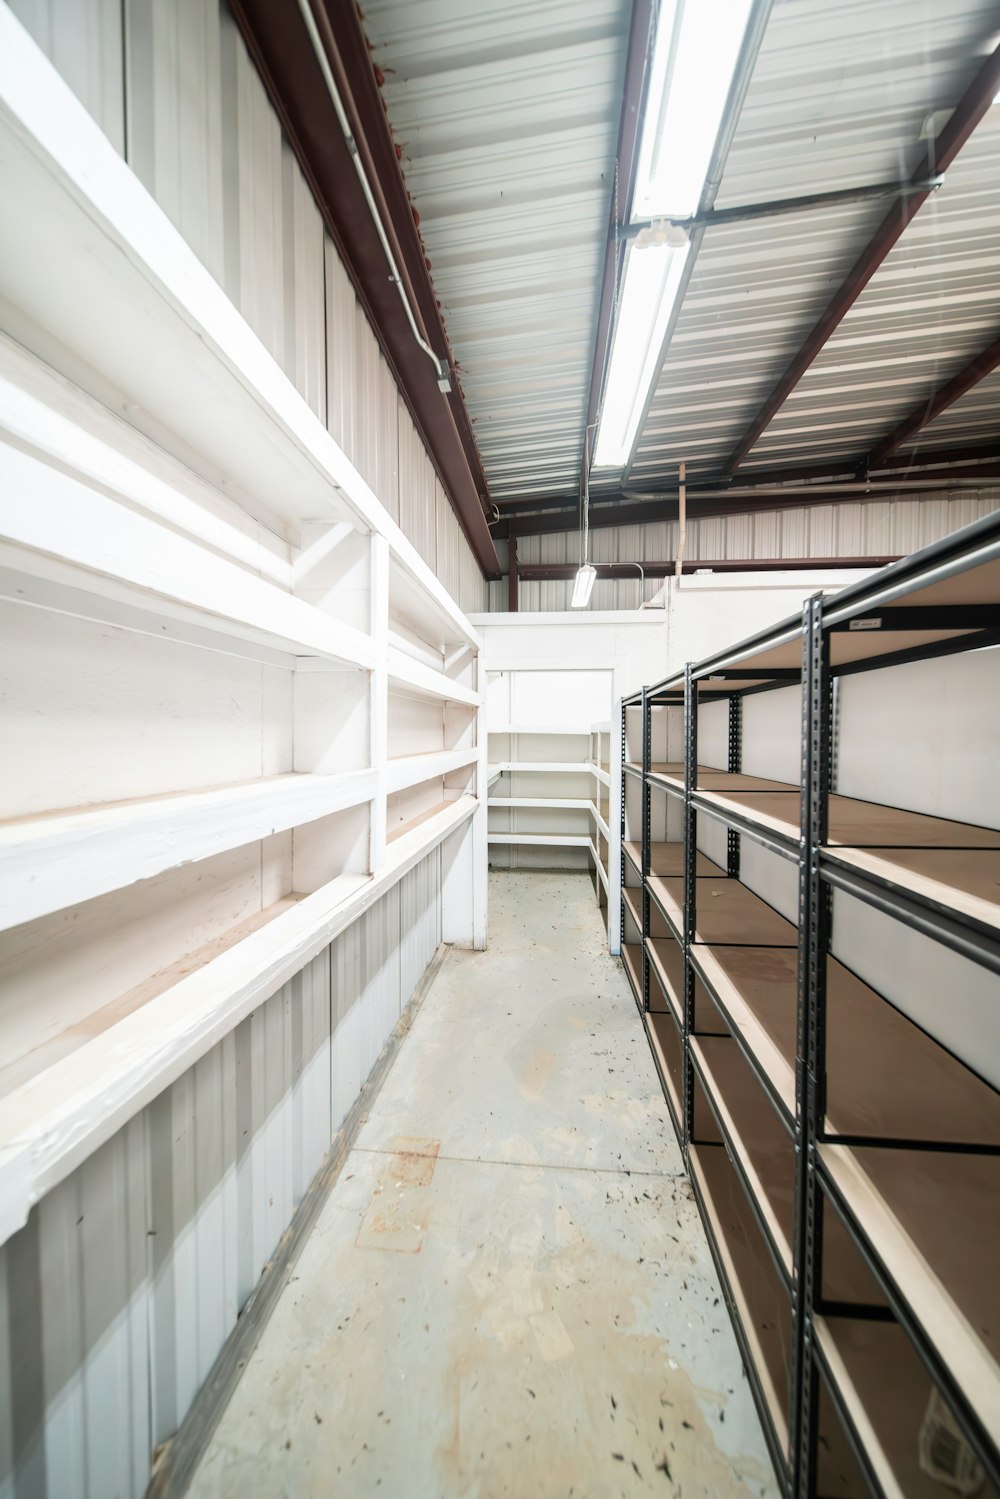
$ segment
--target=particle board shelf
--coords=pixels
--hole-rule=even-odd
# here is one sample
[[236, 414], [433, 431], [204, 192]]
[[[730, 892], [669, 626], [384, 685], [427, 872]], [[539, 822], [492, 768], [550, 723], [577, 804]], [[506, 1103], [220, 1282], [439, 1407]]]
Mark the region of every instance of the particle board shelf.
[[668, 1002], [672, 1008], [676, 1019], [681, 1023], [683, 1014], [684, 974], [683, 952], [680, 943], [672, 938], [650, 936], [646, 938], [646, 948], [648, 959]]
[[739, 1317], [742, 1334], [759, 1381], [763, 1404], [762, 1417], [772, 1428], [778, 1449], [788, 1459], [788, 1425], [789, 1365], [791, 1342], [791, 1317], [788, 1296], [773, 1265], [734, 1168], [722, 1145], [691, 1145], [691, 1173], [712, 1240], [718, 1267]]
[[[919, 1462], [919, 1434], [933, 1386], [927, 1372], [905, 1331], [896, 1322], [842, 1317], [816, 1317], [815, 1328], [816, 1344], [840, 1407], [866, 1455], [873, 1477], [886, 1499], [939, 1499], [950, 1490], [924, 1471]], [[997, 1499], [997, 1488], [987, 1480], [976, 1492], [980, 1499]]]
[[621, 949], [622, 962], [628, 976], [635, 999], [641, 1011], [644, 1007], [643, 981], [642, 974], [642, 949], [640, 943], [629, 943], [623, 942]]
[[[683, 842], [655, 842], [650, 843], [650, 854], [651, 874], [663, 877], [683, 877]], [[696, 877], [708, 876], [725, 879], [725, 871], [699, 851], [696, 855]], [[642, 847], [640, 842], [630, 841], [622, 844], [623, 850], [636, 870], [642, 873]]]
[[[1000, 925], [1000, 831], [833, 794], [829, 806], [828, 862], [849, 866], [960, 910], [990, 925]], [[800, 834], [800, 801], [798, 792], [714, 792], [705, 793], [702, 799], [725, 812], [735, 812], [765, 830], [796, 842]]]
[[789, 1280], [792, 1274], [794, 1175], [794, 1154], [791, 1136], [778, 1116], [734, 1040], [725, 1036], [703, 1035], [691, 1038], [691, 1053], [711, 1105], [776, 1258]]
[[648, 1038], [656, 1067], [672, 1114], [675, 1130], [680, 1128], [683, 1112], [681, 1101], [683, 1094], [682, 1040], [676, 1020], [670, 1012], [648, 1011], [644, 1017]]
[[0, 825], [0, 931], [166, 872], [372, 800], [378, 790], [376, 772], [365, 769], [334, 775], [292, 773], [194, 792], [166, 794], [10, 820]]
[[1000, 1240], [1000, 1157], [962, 1152], [820, 1144], [819, 1155], [823, 1174], [870, 1244], [888, 1282], [894, 1286], [914, 1321], [921, 1327], [987, 1432], [1000, 1433], [1000, 1279], [997, 1275], [997, 1245]]
[[[827, 965], [827, 1129], [835, 1134], [859, 1137], [1000, 1146], [1000, 1096], [843, 965], [831, 958]], [[795, 1030], [797, 953], [791, 948], [703, 945], [691, 953], [695, 971], [719, 1005], [768, 1088], [790, 1119], [795, 1112]]]
[[628, 912], [640, 935], [643, 931], [642, 904], [642, 891], [622, 886], [622, 901], [625, 908]]
[[[704, 878], [698, 881], [697, 892], [695, 942], [747, 946], [797, 946], [797, 933], [795, 927], [758, 896], [737, 880]], [[683, 880], [677, 877], [651, 876], [647, 880], [648, 889], [663, 914], [678, 934], [682, 932], [683, 910]]]

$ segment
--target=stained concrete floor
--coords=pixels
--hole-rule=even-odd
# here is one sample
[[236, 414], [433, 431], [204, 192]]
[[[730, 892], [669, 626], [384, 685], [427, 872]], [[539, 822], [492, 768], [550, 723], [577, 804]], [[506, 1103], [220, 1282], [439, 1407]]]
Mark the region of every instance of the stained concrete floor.
[[407, 1499], [553, 1499], [557, 1496], [773, 1496], [777, 1490], [713, 1266], [627, 980], [607, 953], [589, 879], [571, 875], [496, 873], [490, 879], [490, 949], [481, 955], [452, 949], [437, 976], [194, 1478], [190, 1496], [403, 1496]]

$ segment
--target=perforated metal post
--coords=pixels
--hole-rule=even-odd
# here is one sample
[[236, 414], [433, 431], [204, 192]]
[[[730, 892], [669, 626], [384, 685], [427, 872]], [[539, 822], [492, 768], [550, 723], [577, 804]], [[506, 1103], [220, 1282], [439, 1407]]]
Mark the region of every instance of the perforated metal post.
[[[627, 705], [623, 700], [621, 708], [620, 739], [621, 759], [619, 826], [620, 844], [623, 849], [626, 833], [626, 804], [628, 779], [624, 769], [627, 759]], [[624, 899], [619, 897], [619, 952], [624, 944]], [[619, 858], [619, 882], [620, 890], [624, 887], [626, 862], [624, 857]]]
[[795, 1248], [794, 1261], [790, 1430], [793, 1434], [792, 1492], [799, 1499], [807, 1499], [816, 1492], [817, 1418], [818, 1383], [813, 1352], [813, 1311], [821, 1286], [821, 1207], [816, 1154], [825, 1116], [826, 967], [830, 932], [830, 892], [819, 874], [819, 851], [827, 839], [832, 762], [832, 689], [829, 665], [829, 635], [823, 630], [822, 595], [816, 595], [803, 606], [801, 817], [799, 878], [795, 1162]]
[[686, 1165], [694, 1130], [694, 1076], [690, 1053], [690, 1041], [694, 1015], [694, 975], [690, 957], [696, 926], [696, 903], [697, 815], [692, 802], [697, 772], [697, 684], [692, 674], [692, 667], [689, 662], [685, 668], [684, 707], [684, 835], [683, 939], [682, 952], [684, 980], [683, 1045], [683, 1149]]
[[[742, 697], [736, 694], [730, 696], [728, 707], [728, 771], [736, 775], [741, 769], [742, 713]], [[741, 843], [740, 833], [730, 826], [727, 830], [727, 875], [734, 879], [739, 879]]]

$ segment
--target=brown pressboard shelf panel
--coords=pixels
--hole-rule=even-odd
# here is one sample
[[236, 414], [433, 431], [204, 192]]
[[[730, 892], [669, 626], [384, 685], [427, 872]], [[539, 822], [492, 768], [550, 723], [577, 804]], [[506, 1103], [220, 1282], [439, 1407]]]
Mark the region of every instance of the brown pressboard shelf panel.
[[[662, 876], [682, 876], [684, 863], [683, 856], [683, 843], [678, 841], [662, 842], [657, 841], [650, 844], [651, 873]], [[725, 871], [699, 851], [696, 856], [696, 876], [724, 877]], [[641, 842], [630, 841], [623, 844], [623, 848], [637, 870], [641, 870], [642, 856]]]
[[690, 1038], [691, 1052], [724, 1131], [739, 1160], [772, 1241], [789, 1277], [792, 1272], [793, 1210], [794, 1202], [794, 1159], [793, 1142], [734, 1040], [728, 1037], [704, 1035]]
[[680, 1018], [683, 1013], [684, 977], [683, 953], [680, 945], [674, 938], [653, 937], [646, 938], [646, 947], [649, 960], [676, 1016]]
[[787, 1419], [791, 1336], [790, 1302], [724, 1147], [699, 1145], [691, 1147], [691, 1166], [724, 1270], [765, 1396], [770, 1417], [783, 1452], [788, 1453]]
[[[797, 942], [796, 928], [739, 881], [726, 878], [717, 880], [701, 879], [697, 886], [695, 942], [702, 943], [796, 947]], [[647, 881], [648, 889], [680, 931], [683, 918], [683, 879], [650, 876]]]
[[623, 943], [621, 949], [622, 960], [632, 980], [636, 995], [641, 1004], [643, 993], [642, 964], [642, 948], [640, 944]]
[[1000, 1432], [1000, 1278], [997, 1267], [1000, 1241], [1000, 1157], [956, 1152], [822, 1144], [820, 1150], [821, 1162], [916, 1318], [989, 1432]]
[[[830, 958], [827, 968], [827, 1011], [828, 1128], [835, 1133], [944, 1143], [1000, 1146], [1000, 1095], [841, 964]], [[795, 1104], [794, 1080], [797, 954], [790, 948], [705, 946], [694, 952], [695, 965], [722, 1002], [733, 1024], [792, 1116]]]
[[623, 904], [630, 914], [640, 934], [643, 930], [642, 904], [642, 889], [633, 889], [623, 886], [621, 891]]
[[[845, 1408], [884, 1492], [912, 1499], [941, 1499], [950, 1492], [921, 1468], [918, 1459], [919, 1433], [931, 1392], [931, 1381], [909, 1337], [897, 1323], [862, 1319], [818, 1317], [814, 1323], [817, 1342], [829, 1366]], [[987, 1480], [977, 1491], [977, 1499], [997, 1499], [996, 1487]]]
[[[834, 669], [931, 645], [960, 636], [980, 633], [974, 629], [893, 630], [887, 625], [882, 628], [866, 630], [834, 630], [830, 632], [830, 662]], [[697, 677], [699, 691], [724, 692], [742, 691], [767, 682], [773, 672], [802, 671], [802, 634], [798, 631], [793, 639], [740, 656], [735, 653], [726, 664], [718, 666], [718, 674]], [[759, 672], [759, 678], [744, 678], [727, 682], [723, 674], [731, 669]], [[892, 605], [882, 609], [873, 609], [869, 617], [889, 620]], [[914, 594], [900, 601], [902, 607], [915, 607], [919, 594]], [[787, 680], [777, 680], [774, 687], [788, 686]], [[992, 602], [986, 599], [973, 602]]]
[[676, 1022], [669, 1012], [650, 1012], [645, 1015], [651, 1046], [658, 1062], [660, 1071], [666, 1085], [677, 1120], [683, 1120], [684, 1114], [681, 1102], [683, 1087], [682, 1041]]

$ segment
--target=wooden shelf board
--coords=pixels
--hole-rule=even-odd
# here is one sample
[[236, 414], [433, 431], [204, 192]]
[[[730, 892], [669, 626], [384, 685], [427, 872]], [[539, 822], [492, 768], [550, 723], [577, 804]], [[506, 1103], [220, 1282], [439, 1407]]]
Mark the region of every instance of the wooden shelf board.
[[747, 774], [700, 769], [696, 781], [696, 790], [719, 792], [754, 792], [760, 794], [785, 793], [794, 792], [797, 796], [799, 789], [795, 784]]
[[691, 1050], [724, 1131], [741, 1164], [771, 1238], [788, 1275], [792, 1273], [793, 1208], [794, 1202], [794, 1156], [792, 1140], [735, 1042], [730, 1037], [701, 1035], [691, 1037]]
[[447, 811], [456, 804], [452, 801], [442, 800], [426, 810], [410, 818], [386, 832], [386, 843], [390, 844], [412, 832], [433, 818]]
[[[683, 842], [652, 842], [650, 846], [651, 873], [662, 877], [683, 876]], [[696, 876], [725, 877], [725, 871], [699, 851], [696, 856]], [[623, 842], [623, 849], [636, 869], [641, 872], [642, 860], [641, 843], [636, 841]]]
[[697, 1145], [691, 1147], [691, 1166], [725, 1273], [764, 1393], [768, 1411], [782, 1450], [788, 1452], [787, 1420], [791, 1334], [789, 1300], [772, 1263], [737, 1176], [723, 1146]]
[[647, 955], [676, 1017], [680, 1021], [683, 1011], [684, 976], [683, 969], [683, 954], [679, 943], [673, 938], [651, 937], [646, 938]]
[[[827, 1025], [828, 1128], [835, 1133], [958, 1144], [1000, 1144], [1000, 1096], [841, 964], [830, 958], [827, 970]], [[795, 1092], [794, 1074], [797, 954], [792, 948], [698, 945], [693, 955], [696, 970], [719, 996], [734, 1029], [738, 1031], [790, 1114], [794, 1114]]]
[[[994, 926], [1000, 925], [1000, 831], [835, 795], [830, 800], [829, 849], [847, 864], [957, 909]], [[725, 811], [739, 812], [761, 828], [794, 840], [799, 837], [800, 798], [797, 792], [704, 792], [705, 799]]]
[[674, 1017], [668, 1012], [648, 1011], [645, 1017], [649, 1041], [664, 1085], [668, 1092], [677, 1122], [683, 1120], [682, 1095], [682, 1043], [680, 1033]]
[[473, 747], [457, 750], [438, 749], [401, 757], [390, 757], [385, 766], [385, 790], [390, 795], [427, 781], [440, 778], [454, 771], [475, 765], [479, 757], [479, 749]]
[[621, 949], [621, 955], [623, 963], [630, 977], [638, 1001], [641, 1005], [643, 1001], [642, 962], [642, 949], [640, 944], [623, 942]]
[[426, 699], [437, 700], [474, 708], [480, 705], [481, 697], [476, 691], [450, 679], [443, 671], [429, 666], [397, 647], [390, 645], [388, 652], [388, 676], [391, 690], [397, 687]]
[[983, 922], [1000, 927], [1000, 848], [915, 848], [877, 849], [844, 848], [838, 846], [835, 851], [839, 858], [862, 871], [891, 880], [907, 889], [949, 906]]
[[375, 771], [365, 769], [334, 775], [291, 773], [188, 792], [169, 793], [12, 819], [0, 824], [0, 929], [6, 929], [155, 876], [185, 863], [196, 862], [292, 827], [300, 826], [372, 800], [377, 790]]
[[623, 886], [621, 891], [622, 903], [630, 915], [640, 935], [643, 931], [642, 908], [642, 889], [633, 889]]
[[1000, 1278], [997, 1274], [997, 1245], [1000, 1241], [1000, 1157], [943, 1151], [821, 1144], [820, 1159], [911, 1310], [988, 1430], [1000, 1432]]
[[490, 831], [487, 836], [489, 844], [562, 847], [592, 847], [592, 840], [586, 835], [566, 835], [543, 833], [511, 833]]
[[[920, 1467], [918, 1456], [918, 1438], [931, 1390], [931, 1379], [905, 1331], [897, 1323], [864, 1319], [818, 1317], [814, 1323], [816, 1339], [828, 1365], [854, 1430], [866, 1453], [886, 1499], [942, 1499], [948, 1491]], [[997, 1490], [988, 1482], [978, 1492], [980, 1499], [995, 1499]]]
[[292, 908], [303, 899], [302, 895], [293, 893], [282, 898], [223, 932], [218, 936], [107, 1003], [99, 1009], [0, 1069], [0, 1098], [4, 1097], [113, 1026], [241, 942]]
[[[726, 878], [713, 880], [705, 878], [698, 881], [695, 941], [699, 943], [795, 947], [797, 943], [796, 928], [740, 882]], [[677, 877], [665, 878], [651, 875], [647, 881], [649, 889], [679, 931], [682, 923], [683, 897], [683, 880]]]
[[489, 799], [489, 808], [524, 808], [591, 811], [594, 805], [589, 799], [552, 798], [498, 797]]

